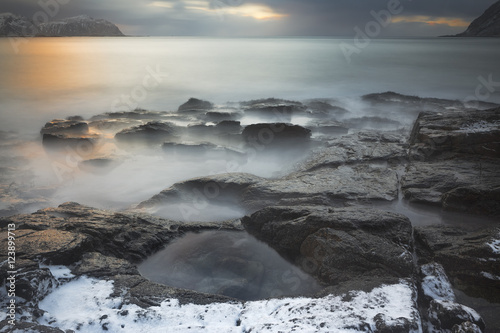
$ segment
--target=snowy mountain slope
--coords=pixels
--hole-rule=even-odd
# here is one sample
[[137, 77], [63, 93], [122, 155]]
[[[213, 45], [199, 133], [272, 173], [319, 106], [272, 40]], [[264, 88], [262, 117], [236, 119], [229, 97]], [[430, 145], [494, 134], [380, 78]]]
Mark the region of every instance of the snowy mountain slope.
[[83, 36], [123, 36], [123, 34], [116, 25], [108, 21], [101, 19], [95, 19], [85, 15], [78, 16], [56, 21], [36, 25], [31, 21], [24, 17], [14, 15], [10, 13], [4, 13], [0, 15], [0, 36], [35, 36], [58, 37]]

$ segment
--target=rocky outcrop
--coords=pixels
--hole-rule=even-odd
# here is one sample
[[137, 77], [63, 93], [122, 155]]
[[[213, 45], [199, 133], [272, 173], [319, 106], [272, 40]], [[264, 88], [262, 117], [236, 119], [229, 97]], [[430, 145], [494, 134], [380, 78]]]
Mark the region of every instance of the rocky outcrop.
[[[72, 273], [79, 276], [83, 275], [115, 280], [117, 293], [122, 294], [121, 288], [125, 288], [130, 302], [142, 306], [154, 305], [156, 298], [163, 300], [167, 297], [174, 297], [186, 302], [205, 302], [227, 300], [225, 297], [210, 296], [156, 284], [149, 281], [140, 275], [136, 268], [136, 264], [172, 240], [188, 231], [218, 229], [239, 230], [238, 225], [233, 223], [201, 224], [180, 223], [145, 215], [136, 215], [116, 213], [91, 208], [74, 203], [66, 203], [56, 208], [47, 208], [32, 214], [11, 216], [0, 220], [1, 235], [0, 246], [7, 249], [7, 225], [15, 225], [16, 245], [16, 294], [30, 302], [31, 310], [37, 312], [37, 303], [58, 283], [49, 270], [40, 264], [65, 265], [71, 267]], [[0, 279], [4, 281], [7, 277], [7, 259], [5, 251], [0, 257], [2, 264]]]
[[243, 108], [244, 113], [264, 119], [271, 122], [290, 122], [293, 114], [301, 114], [306, 111], [306, 107], [302, 103], [294, 101], [272, 98], [267, 99], [262, 99], [249, 101], [239, 103]]
[[459, 34], [455, 35], [455, 37], [500, 37], [500, 0], [492, 5], [480, 16], [473, 21], [469, 26], [466, 31]]
[[215, 106], [210, 102], [194, 98], [190, 98], [187, 102], [178, 107], [178, 111], [180, 112], [193, 111], [204, 111], [212, 109]]
[[482, 111], [444, 112], [439, 114], [431, 113], [423, 113], [418, 117], [411, 134], [409, 155], [410, 163], [403, 178], [402, 187], [405, 198], [413, 202], [427, 203], [441, 206], [448, 209], [479, 214], [496, 216], [500, 215], [500, 178], [497, 171], [500, 158], [500, 108]]
[[297, 167], [296, 171], [278, 179], [265, 179], [246, 174], [225, 174], [209, 177], [196, 178], [177, 184], [139, 205], [138, 208], [153, 212], [164, 204], [175, 202], [196, 207], [200, 202], [237, 205], [249, 214], [267, 206], [276, 205], [330, 205], [336, 207], [363, 202], [391, 201], [398, 198], [398, 165], [406, 160], [404, 137], [397, 134], [382, 134], [371, 132], [362, 132], [357, 134], [329, 141], [326, 147], [319, 149]]
[[86, 135], [89, 131], [89, 127], [87, 123], [83, 119], [77, 118], [73, 118], [71, 119], [55, 119], [45, 124], [41, 131], [41, 134], [55, 134], [78, 135]]
[[33, 37], [37, 36], [48, 37], [60, 37], [83, 36], [90, 36], [94, 37], [101, 36], [124, 36], [117, 26], [110, 22], [102, 19], [95, 19], [85, 15], [78, 16], [51, 22], [36, 24], [26, 18], [7, 13], [0, 14], [0, 36], [10, 36]]
[[482, 298], [490, 299], [490, 301], [498, 303], [500, 299], [496, 291], [500, 286], [500, 271], [497, 264], [500, 259], [500, 248], [498, 247], [500, 231], [497, 227], [482, 228], [475, 231], [466, 230], [451, 226], [435, 225], [415, 228], [415, 237], [417, 245], [417, 252], [421, 261], [436, 261], [443, 265], [454, 286]]
[[276, 249], [279, 253], [302, 266], [305, 270], [331, 286], [346, 284], [352, 289], [372, 288], [383, 283], [389, 283], [398, 279], [412, 276], [413, 270], [411, 224], [407, 218], [396, 214], [357, 207], [335, 209], [323, 206], [303, 207], [268, 207], [242, 219], [242, 223], [249, 232]]
[[177, 137], [178, 132], [176, 126], [171, 123], [157, 121], [153, 121], [142, 125], [122, 130], [115, 135], [115, 139], [119, 142], [121, 141], [130, 145], [141, 144], [159, 144]]

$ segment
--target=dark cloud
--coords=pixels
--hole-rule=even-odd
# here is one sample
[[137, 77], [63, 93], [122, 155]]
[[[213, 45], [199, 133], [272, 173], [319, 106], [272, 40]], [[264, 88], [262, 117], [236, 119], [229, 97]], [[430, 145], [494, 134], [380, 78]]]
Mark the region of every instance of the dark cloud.
[[[145, 35], [197, 35], [230, 36], [269, 36], [276, 35], [299, 36], [353, 36], [355, 27], [364, 28], [367, 22], [373, 20], [370, 11], [377, 12], [386, 8], [389, 0], [209, 0], [84, 0], [40, 0], [46, 4], [53, 4], [59, 1], [68, 3], [60, 6], [54, 19], [84, 14], [94, 17], [107, 19], [121, 26], [125, 33]], [[469, 22], [478, 16], [496, 0], [400, 0], [403, 11], [397, 16], [404, 17], [454, 18]], [[421, 22], [401, 20], [383, 29], [379, 36], [430, 36], [460, 32], [465, 27], [442, 24], [428, 24]], [[10, 12], [32, 18], [37, 11], [43, 10], [36, 0], [1, 0], [0, 12]], [[278, 15], [287, 15], [277, 19], [258, 19], [236, 10], [238, 7], [250, 11], [256, 8], [265, 8]]]

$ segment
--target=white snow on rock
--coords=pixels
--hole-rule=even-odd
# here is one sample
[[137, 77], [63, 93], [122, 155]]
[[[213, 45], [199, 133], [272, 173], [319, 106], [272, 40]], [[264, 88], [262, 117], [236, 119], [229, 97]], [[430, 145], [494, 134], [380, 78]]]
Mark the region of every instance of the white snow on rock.
[[469, 124], [462, 127], [458, 130], [455, 132], [466, 133], [477, 133], [494, 131], [495, 130], [500, 129], [500, 123], [496, 122], [487, 122], [483, 120], [482, 120], [475, 123]]
[[494, 254], [500, 254], [500, 232], [498, 232], [496, 238], [493, 238], [490, 242], [486, 243], [491, 249]]
[[450, 282], [445, 272], [444, 268], [440, 264], [436, 263], [429, 263], [421, 266], [421, 271], [424, 276], [421, 284], [423, 293], [430, 298], [445, 301], [455, 301], [455, 296]]
[[481, 275], [486, 278], [492, 280], [496, 280], [500, 281], [500, 276], [492, 274], [488, 272], [481, 272]]
[[71, 271], [68, 267], [64, 266], [56, 265], [46, 265], [40, 264], [40, 268], [48, 268], [50, 271], [52, 275], [56, 280], [65, 279], [69, 279], [75, 277], [71, 272]]
[[375, 316], [381, 313], [389, 324], [401, 318], [405, 318], [419, 326], [413, 332], [421, 332], [420, 319], [416, 304], [414, 289], [409, 282], [402, 280], [399, 284], [385, 285], [368, 292], [357, 291], [343, 297], [330, 295], [319, 299], [309, 298], [295, 298], [275, 299], [242, 303], [216, 303], [205, 305], [180, 305], [177, 299], [167, 299], [159, 306], [144, 309], [132, 304], [124, 304], [120, 297], [109, 297], [113, 291], [113, 282], [86, 277], [80, 277], [57, 288], [39, 303], [39, 307], [47, 312], [39, 319], [40, 324], [87, 332], [101, 332], [105, 331], [118, 332], [212, 332], [216, 333], [229, 332], [355, 332], [368, 329], [375, 330]]

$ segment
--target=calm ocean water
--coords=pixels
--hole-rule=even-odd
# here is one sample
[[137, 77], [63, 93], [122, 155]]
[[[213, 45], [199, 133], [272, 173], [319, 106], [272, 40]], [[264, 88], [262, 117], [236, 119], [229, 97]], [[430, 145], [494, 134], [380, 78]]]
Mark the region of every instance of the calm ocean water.
[[[297, 39], [223, 39], [201, 38], [34, 38], [20, 45], [16, 53], [8, 38], [0, 38], [0, 130], [37, 131], [49, 119], [71, 115], [89, 116], [100, 113], [137, 107], [165, 111], [174, 110], [191, 96], [219, 103], [267, 97], [275, 97], [291, 99], [356, 97], [363, 94], [390, 90], [411, 95], [464, 99], [474, 97], [479, 77], [500, 82], [500, 41], [496, 39], [455, 39], [447, 38], [374, 40], [348, 63], [340, 47], [341, 43], [352, 43], [352, 40], [303, 38]], [[488, 95], [484, 89], [482, 99], [500, 103], [500, 93], [496, 91]]]

